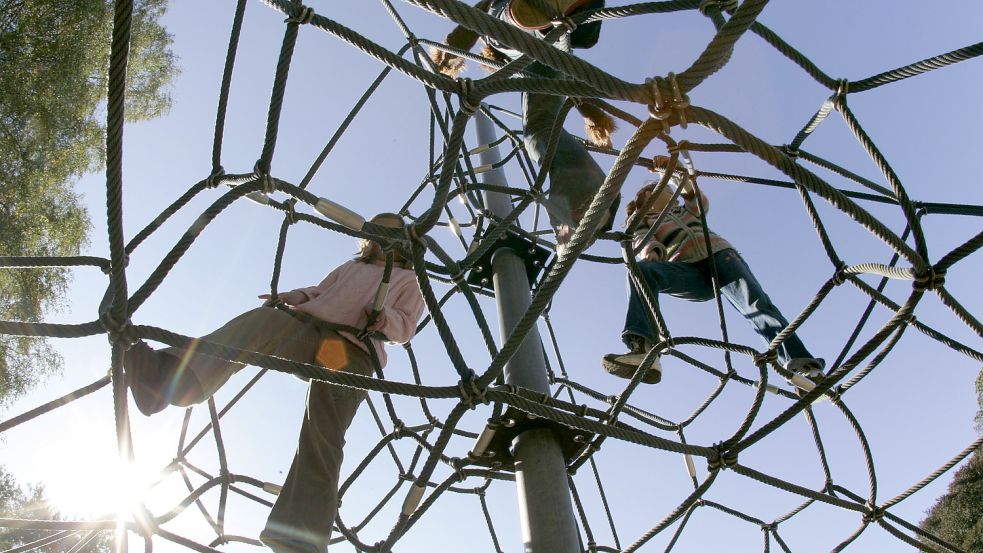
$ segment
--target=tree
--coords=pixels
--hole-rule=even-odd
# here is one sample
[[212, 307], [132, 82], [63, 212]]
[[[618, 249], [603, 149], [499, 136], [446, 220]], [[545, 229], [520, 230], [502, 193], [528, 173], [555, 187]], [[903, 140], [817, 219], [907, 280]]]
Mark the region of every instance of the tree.
[[[0, 466], [0, 517], [27, 519], [63, 520], [60, 514], [48, 504], [45, 498], [43, 486], [36, 484], [25, 489], [21, 487], [10, 473]], [[28, 544], [54, 534], [52, 531], [15, 529], [4, 530], [0, 529], [0, 551], [4, 551]], [[112, 549], [112, 532], [103, 531], [97, 534], [79, 549], [78, 553], [109, 553]], [[73, 548], [81, 540], [88, 539], [88, 532], [84, 532], [32, 550], [47, 553], [61, 553]]]
[[[0, 256], [18, 255], [47, 256], [77, 255], [87, 242], [90, 226], [88, 214], [73, 183], [83, 174], [101, 169], [104, 163], [105, 101], [113, 5], [112, 0], [0, 0], [0, 125]], [[170, 107], [169, 84], [176, 72], [175, 58], [170, 49], [172, 38], [158, 22], [166, 9], [166, 0], [136, 0], [134, 8], [125, 111], [129, 122], [162, 116]], [[66, 269], [0, 270], [0, 320], [38, 321], [60, 306], [70, 277]], [[61, 359], [43, 339], [0, 335], [0, 408], [61, 368]]]
[[[922, 529], [933, 534], [970, 553], [983, 553], [983, 453], [978, 449], [970, 458], [967, 464], [956, 471], [945, 495], [938, 499], [920, 525]], [[983, 431], [983, 369], [976, 380], [980, 410], [976, 415], [977, 431]], [[931, 540], [923, 539], [924, 544], [931, 546]]]
[[[957, 470], [946, 494], [940, 498], [928, 512], [928, 516], [921, 522], [921, 528], [970, 553], [983, 553], [983, 457], [976, 451], [967, 464]], [[924, 543], [931, 546], [932, 542], [923, 538]]]

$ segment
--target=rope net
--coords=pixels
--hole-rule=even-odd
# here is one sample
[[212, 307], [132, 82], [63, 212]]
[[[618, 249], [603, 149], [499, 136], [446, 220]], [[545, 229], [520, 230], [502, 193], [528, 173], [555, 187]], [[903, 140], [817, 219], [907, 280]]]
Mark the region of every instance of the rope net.
[[[767, 3], [683, 0], [633, 4], [579, 12], [538, 40], [455, 0], [406, 0], [409, 4], [518, 49], [526, 56], [507, 65], [481, 60], [496, 70], [479, 79], [453, 79], [434, 72], [426, 50], [434, 46], [474, 61], [479, 58], [414, 34], [390, 0], [381, 0], [406, 43], [395, 53], [297, 1], [265, 0], [286, 17], [262, 152], [253, 169], [231, 174], [222, 167], [225, 119], [246, 3], [240, 0], [235, 11], [216, 119], [211, 171], [127, 242], [122, 232], [122, 113], [131, 1], [117, 1], [108, 97], [107, 198], [110, 257], [0, 258], [4, 268], [94, 266], [108, 274], [109, 286], [96, 319], [80, 324], [0, 322], [4, 334], [71, 338], [107, 334], [113, 347], [110, 374], [72, 393], [0, 423], [2, 433], [105, 387], [111, 387], [121, 457], [133, 457], [121, 355], [134, 340], [146, 339], [181, 347], [192, 339], [156, 326], [132, 324], [131, 317], [161, 284], [206, 227], [232, 205], [247, 198], [284, 214], [270, 287], [276, 292], [289, 229], [298, 224], [355, 237], [370, 238], [411, 255], [429, 313], [420, 325], [417, 337], [436, 336], [442, 346], [441, 359], [420, 358], [411, 342], [390, 364], [411, 368], [381, 379], [332, 371], [203, 342], [200, 351], [227, 358], [239, 355], [261, 370], [225, 404], [210, 401], [186, 412], [173, 462], [161, 470], [159, 482], [180, 477], [187, 493], [167, 511], [137, 510], [129, 518], [68, 521], [0, 519], [0, 527], [51, 531], [46, 538], [13, 551], [24, 551], [55, 543], [84, 543], [105, 529], [144, 537], [149, 551], [153, 536], [196, 551], [211, 551], [235, 542], [260, 545], [256, 535], [239, 535], [226, 527], [227, 512], [236, 501], [269, 507], [280, 486], [234, 471], [223, 441], [223, 428], [235, 424], [240, 401], [270, 369], [371, 391], [367, 405], [381, 438], [363, 459], [349, 459], [340, 491], [342, 503], [354, 493], [371, 495], [376, 506], [357, 516], [341, 509], [332, 543], [348, 542], [359, 551], [398, 551], [400, 540], [449, 496], [477, 502], [489, 536], [473, 538], [468, 549], [510, 551], [486, 497], [515, 479], [510, 461], [496, 457], [491, 443], [509, 428], [543, 424], [562, 434], [582, 551], [635, 551], [659, 538], [670, 551], [702, 513], [713, 511], [760, 530], [763, 549], [794, 550], [783, 538], [783, 529], [816, 509], [846, 513], [854, 526], [825, 529], [839, 536], [839, 551], [876, 525], [908, 545], [931, 551], [961, 551], [891, 511], [979, 448], [982, 437], [894, 497], [879, 496], [873, 456], [866, 433], [848, 403], [855, 386], [878, 370], [905, 333], [921, 332], [932, 346], [981, 362], [983, 353], [917, 318], [926, 296], [935, 295], [969, 334], [983, 337], [983, 324], [946, 288], [945, 279], [983, 245], [983, 232], [933, 260], [928, 255], [924, 218], [983, 216], [982, 206], [914, 201], [850, 109], [848, 97], [983, 54], [983, 42], [856, 81], [834, 79], [756, 19]], [[670, 167], [686, 168], [703, 183], [724, 180], [796, 190], [829, 260], [829, 277], [766, 351], [730, 341], [719, 292], [716, 299], [719, 332], [711, 337], [677, 335], [648, 290], [647, 307], [662, 334], [655, 351], [708, 385], [690, 414], [663, 416], [651, 401], [638, 401], [643, 370], [613, 396], [578, 382], [565, 363], [562, 338], [553, 329], [554, 296], [573, 267], [622, 264], [638, 279], [634, 255], [613, 258], [587, 250], [632, 168], [651, 168], [653, 154], [668, 155]], [[400, 209], [412, 223], [404, 230], [375, 225], [306, 190], [326, 158], [380, 84], [396, 72], [422, 84], [430, 112], [430, 168]], [[574, 104], [584, 102], [605, 110], [633, 130], [623, 149], [588, 146], [598, 156], [612, 156], [613, 165], [571, 241], [557, 254], [550, 230], [541, 228], [539, 205], [547, 179], [523, 148], [522, 131], [510, 125], [514, 113], [488, 102], [520, 91], [571, 97], [558, 115], [558, 127]], [[384, 66], [298, 184], [275, 177], [272, 166], [290, 64], [299, 32], [323, 33], [350, 45]], [[788, 144], [770, 145], [720, 114], [688, 102], [687, 94], [728, 63], [737, 39], [755, 34], [831, 93]], [[627, 82], [550, 45], [572, 25], [687, 11], [700, 11], [717, 31], [689, 69], [638, 83]], [[683, 479], [688, 487], [667, 511], [647, 511], [648, 530], [631, 533], [620, 531], [599, 455], [612, 447], [661, 452], [679, 459], [680, 470], [648, 477]], [[870, 299], [857, 310], [855, 327], [816, 387], [800, 395], [784, 381], [793, 376], [776, 362], [775, 348], [814, 314], [837, 287], [851, 287]], [[532, 303], [499, 344], [495, 340], [487, 297], [493, 297], [483, 262], [510, 235], [534, 248], [529, 255], [535, 276]], [[803, 417], [811, 433], [795, 433], [796, 448], [810, 442], [817, 452], [823, 481], [761, 472], [745, 461], [762, 441]], [[128, 289], [127, 258], [196, 197], [218, 187], [225, 192], [203, 212], [135, 292]], [[882, 173], [881, 185], [804, 149], [810, 136], [835, 110]], [[856, 435], [854, 462], [864, 463], [868, 483], [838, 480], [813, 404], [825, 403]], [[549, 395], [504, 384], [506, 365], [526, 337], [541, 332], [551, 390]], [[827, 229], [829, 213], [824, 203], [887, 246], [890, 259], [850, 264], [842, 258]], [[790, 507], [767, 514], [713, 497], [716, 481], [727, 471], [781, 493]], [[782, 180], [710, 171], [717, 154], [755, 155], [787, 176]], [[713, 440], [691, 439], [690, 429], [725, 396], [738, 389], [746, 411], [732, 412]], [[212, 541], [198, 542], [170, 529], [184, 511], [197, 511], [214, 534]], [[491, 144], [468, 144], [466, 133], [476, 116], [490, 119], [499, 137]], [[462, 352], [461, 329], [478, 334], [488, 357], [483, 367]], [[671, 131], [701, 126], [721, 136], [719, 144], [677, 140]], [[507, 194], [513, 211], [503, 217], [489, 210], [484, 193]], [[521, 74], [533, 59], [556, 69], [562, 76], [552, 80]], [[388, 458], [395, 473], [367, 488], [358, 484]], [[512, 186], [482, 176], [501, 167], [526, 181]], [[891, 209], [904, 230], [899, 234], [868, 208]], [[889, 297], [885, 286], [898, 280], [912, 283], [907, 293]], [[488, 148], [499, 148], [501, 160], [484, 166], [476, 158]], [[452, 323], [445, 310], [462, 305], [471, 321]], [[840, 190], [813, 171], [818, 168], [852, 184]], [[600, 241], [629, 247], [618, 230], [601, 234]], [[204, 468], [190, 459], [201, 450], [218, 460]], [[206, 409], [205, 421], [192, 414]]]

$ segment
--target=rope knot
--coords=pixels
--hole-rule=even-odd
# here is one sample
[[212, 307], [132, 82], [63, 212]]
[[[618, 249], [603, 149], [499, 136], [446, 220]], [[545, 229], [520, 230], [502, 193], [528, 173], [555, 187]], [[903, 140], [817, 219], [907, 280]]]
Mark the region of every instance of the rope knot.
[[[672, 153], [688, 151], [690, 147], [691, 143], [687, 140], [680, 140], [680, 141], [674, 145], [668, 147], [668, 151]], [[656, 156], [656, 158], [662, 157], [661, 158], [665, 159], [665, 165], [669, 164], [668, 163], [668, 158], [665, 156]], [[655, 162], [655, 157], [653, 160], [653, 165]]]
[[470, 97], [473, 91], [473, 81], [469, 78], [464, 77], [456, 79], [460, 86], [460, 93], [459, 91], [461, 111], [470, 116], [479, 110], [480, 104], [476, 104], [471, 101]]
[[219, 164], [213, 171], [205, 180], [205, 187], [211, 189], [217, 187], [221, 178], [221, 177], [225, 175], [225, 171], [223, 167]]
[[876, 507], [868, 502], [865, 506], [867, 510], [863, 515], [863, 519], [865, 523], [870, 523], [877, 522], [882, 519], [886, 512], [883, 508]]
[[119, 321], [114, 318], [110, 311], [107, 311], [99, 316], [99, 320], [102, 326], [107, 332], [111, 342], [122, 344], [127, 349], [139, 340], [132, 335], [132, 325], [129, 319]]
[[482, 404], [487, 404], [488, 400], [486, 396], [486, 389], [478, 389], [476, 376], [472, 370], [466, 381], [462, 379], [458, 384], [458, 387], [462, 402], [469, 410], [473, 410], [476, 406], [475, 400]]
[[935, 290], [944, 286], [945, 282], [945, 270], [937, 270], [935, 267], [929, 266], [925, 272], [916, 275], [913, 284], [914, 289], [919, 290], [927, 290], [925, 289]]
[[420, 243], [425, 249], [426, 244], [419, 232], [416, 224], [412, 224], [404, 227], [404, 231], [408, 241], [412, 243]]
[[844, 78], [837, 81], [837, 88], [835, 94], [838, 97], [843, 97], [849, 93], [849, 80]]
[[297, 202], [297, 198], [290, 198], [284, 202], [285, 208], [285, 218], [289, 226], [297, 222], [297, 214], [295, 208]]
[[253, 173], [254, 177], [262, 183], [262, 192], [265, 194], [271, 194], [276, 191], [275, 183], [273, 178], [269, 173], [269, 168], [263, 166], [259, 160], [254, 166]]
[[841, 285], [846, 281], [848, 276], [846, 271], [848, 267], [845, 263], [841, 263], [834, 274], [832, 278], [832, 282], [837, 286]]
[[664, 132], [668, 133], [670, 129], [669, 120], [675, 112], [683, 129], [687, 128], [687, 120], [684, 112], [690, 105], [688, 96], [682, 93], [674, 73], [670, 72], [667, 79], [669, 81], [668, 86], [672, 92], [672, 98], [664, 98], [662, 88], [664, 79], [659, 77], [646, 79], [646, 83], [651, 87], [653, 102], [648, 106], [650, 117], [662, 122]]
[[403, 438], [403, 433], [406, 429], [405, 423], [401, 420], [397, 420], [394, 425], [392, 433], [393, 438], [397, 440]]
[[738, 456], [737, 452], [726, 449], [727, 445], [726, 442], [719, 442], [713, 446], [714, 453], [708, 459], [708, 471], [714, 471], [729, 468], [736, 466], [738, 461]]
[[310, 23], [315, 15], [313, 8], [306, 6], [302, 6], [297, 16], [288, 17], [285, 21], [287, 23], [302, 24], [306, 24]]
[[452, 457], [449, 461], [455, 472], [458, 482], [462, 482], [467, 479], [467, 475], [465, 474], [464, 469], [466, 462], [460, 458]]
[[778, 358], [777, 354], [777, 350], [773, 348], [768, 350], [763, 353], [754, 355], [753, 360], [754, 364], [759, 367], [766, 366], [770, 363], [776, 363]]
[[795, 160], [799, 157], [799, 150], [793, 147], [789, 144], [785, 144], [782, 148], [784, 152], [790, 159]]
[[738, 0], [702, 0], [698, 7], [701, 14], [705, 16], [711, 16], [710, 8], [715, 8], [717, 12], [730, 12], [734, 10], [738, 7]]

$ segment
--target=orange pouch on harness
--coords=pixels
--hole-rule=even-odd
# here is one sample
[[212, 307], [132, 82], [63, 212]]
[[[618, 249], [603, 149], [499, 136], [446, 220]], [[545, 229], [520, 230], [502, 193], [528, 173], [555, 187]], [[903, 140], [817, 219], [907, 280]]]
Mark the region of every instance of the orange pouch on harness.
[[344, 370], [348, 365], [349, 361], [348, 348], [350, 347], [345, 339], [340, 336], [336, 335], [322, 339], [316, 352], [315, 359], [318, 364], [326, 368], [333, 370]]

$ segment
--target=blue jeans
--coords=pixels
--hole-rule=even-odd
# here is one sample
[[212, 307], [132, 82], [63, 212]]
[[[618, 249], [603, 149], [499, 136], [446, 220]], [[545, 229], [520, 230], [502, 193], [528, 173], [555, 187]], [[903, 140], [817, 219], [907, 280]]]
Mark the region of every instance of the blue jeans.
[[[789, 323], [763, 290], [743, 258], [733, 249], [728, 248], [713, 254], [719, 280], [721, 293], [752, 325], [765, 342], [770, 343]], [[637, 265], [644, 279], [654, 294], [664, 293], [690, 301], [706, 301], [714, 298], [714, 293], [709, 258], [693, 263], [682, 262], [640, 261]], [[627, 335], [634, 334], [653, 341], [656, 337], [646, 315], [642, 301], [633, 283], [629, 277], [629, 301], [623, 336], [627, 345]], [[798, 337], [793, 333], [777, 349], [779, 363], [784, 367], [792, 358], [811, 358], [812, 356]]]
[[[594, 196], [604, 183], [606, 175], [594, 160], [583, 144], [561, 127], [559, 139], [552, 162], [548, 169], [550, 183], [548, 192], [543, 203], [557, 237], [557, 244], [564, 244], [569, 240], [584, 215]], [[561, 96], [541, 94], [524, 93], [522, 101], [524, 145], [531, 158], [540, 167], [546, 155], [550, 136], [554, 122], [565, 99]], [[552, 78], [557, 76], [557, 71], [547, 66], [534, 61], [525, 71], [540, 77]], [[496, 0], [489, 9], [490, 14], [512, 24], [506, 9], [509, 0]], [[518, 59], [522, 54], [488, 38], [491, 46], [511, 59]], [[609, 220], [605, 226], [609, 229], [618, 205], [618, 200], [612, 204]], [[569, 34], [557, 43], [558, 48], [568, 51]], [[542, 37], [538, 31], [529, 31], [533, 36]]]

